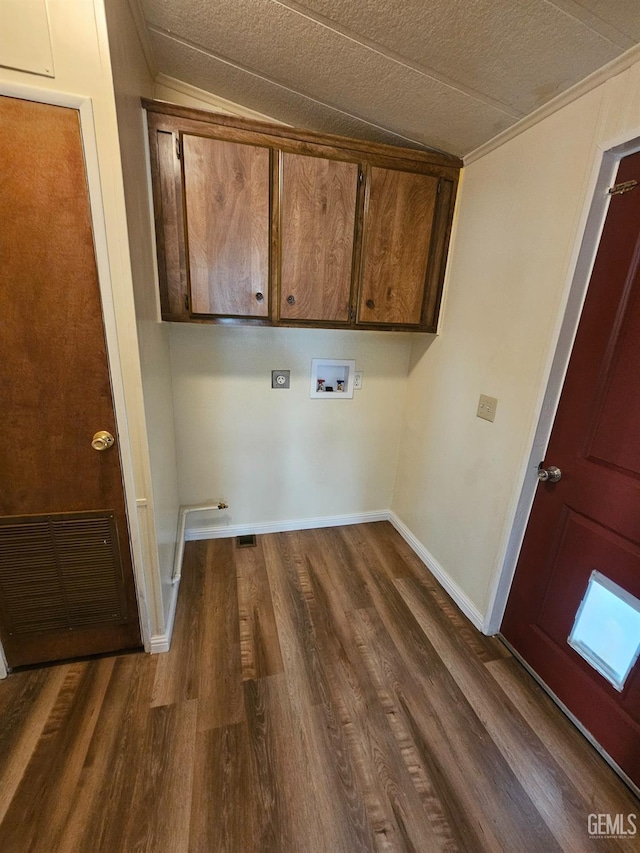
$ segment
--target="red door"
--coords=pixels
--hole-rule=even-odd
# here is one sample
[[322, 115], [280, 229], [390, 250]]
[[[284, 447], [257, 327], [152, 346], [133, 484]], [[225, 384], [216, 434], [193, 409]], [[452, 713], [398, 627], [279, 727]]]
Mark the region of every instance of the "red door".
[[[636, 189], [612, 197], [544, 466], [557, 466], [563, 473], [558, 483], [540, 482], [501, 628], [502, 634], [635, 784], [640, 785], [640, 664], [635, 663], [623, 684], [616, 687], [569, 644], [568, 639], [593, 571], [599, 572], [631, 596], [640, 599], [640, 152], [622, 160], [616, 182], [639, 181]], [[604, 638], [612, 625], [604, 620], [599, 630]]]
[[[79, 116], [77, 110], [0, 96], [0, 410], [0, 637], [10, 667], [140, 646], [140, 630], [95, 256]], [[114, 446], [91, 442], [100, 430], [113, 434]]]

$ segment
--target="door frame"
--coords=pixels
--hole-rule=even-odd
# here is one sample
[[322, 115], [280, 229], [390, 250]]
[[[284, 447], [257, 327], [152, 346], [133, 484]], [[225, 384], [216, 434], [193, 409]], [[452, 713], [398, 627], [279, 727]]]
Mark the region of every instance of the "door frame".
[[547, 371], [547, 383], [537, 402], [538, 420], [532, 438], [530, 452], [522, 464], [518, 477], [522, 484], [518, 499], [511, 511], [512, 516], [510, 530], [502, 547], [501, 566], [492, 583], [488, 608], [482, 628], [484, 634], [495, 635], [500, 629], [538, 484], [537, 471], [539, 462], [544, 459], [550, 437], [595, 261], [611, 197], [606, 191], [614, 184], [620, 160], [626, 156], [640, 151], [640, 127], [636, 127], [614, 138], [595, 145], [587, 191], [572, 252], [570, 279], [564, 297], [565, 308], [556, 325], [554, 350]]
[[[148, 608], [149, 599], [144, 571], [144, 555], [146, 547], [138, 520], [139, 502], [136, 497], [133, 456], [127, 413], [126, 400], [110, 266], [106, 224], [104, 212], [97, 141], [92, 98], [80, 95], [0, 80], [0, 95], [79, 110], [80, 130], [85, 162], [97, 272], [104, 325], [107, 355], [118, 438], [126, 512], [141, 634], [145, 651], [149, 652], [152, 648], [150, 615]], [[0, 641], [0, 679], [6, 677], [8, 670], [3, 648]]]

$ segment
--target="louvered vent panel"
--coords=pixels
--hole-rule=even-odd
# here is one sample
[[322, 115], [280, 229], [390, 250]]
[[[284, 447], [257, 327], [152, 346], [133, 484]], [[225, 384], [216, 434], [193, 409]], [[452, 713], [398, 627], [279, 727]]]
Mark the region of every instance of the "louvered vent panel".
[[123, 622], [126, 617], [115, 518], [102, 512], [17, 519], [0, 519], [0, 607], [5, 625], [9, 632], [21, 634], [51, 630], [80, 628], [103, 623]]
[[113, 559], [117, 552], [116, 532], [110, 517], [74, 521], [68, 520], [53, 523], [54, 532], [63, 584], [66, 596], [70, 626], [75, 627], [104, 622], [121, 621], [124, 616], [120, 595], [120, 565]]
[[45, 523], [9, 524], [0, 526], [0, 592], [2, 596], [2, 607], [9, 631], [21, 633], [67, 627], [64, 598], [62, 593], [49, 524]]

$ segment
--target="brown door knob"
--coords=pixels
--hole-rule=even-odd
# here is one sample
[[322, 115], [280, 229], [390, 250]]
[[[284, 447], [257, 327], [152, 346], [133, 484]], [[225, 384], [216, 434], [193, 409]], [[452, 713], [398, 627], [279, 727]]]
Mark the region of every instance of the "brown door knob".
[[367, 299], [366, 304], [366, 305], [369, 309], [373, 309], [375, 306], [373, 299]]
[[295, 298], [293, 295], [289, 295], [287, 298], [287, 302], [290, 306], [291, 305], [295, 304]]

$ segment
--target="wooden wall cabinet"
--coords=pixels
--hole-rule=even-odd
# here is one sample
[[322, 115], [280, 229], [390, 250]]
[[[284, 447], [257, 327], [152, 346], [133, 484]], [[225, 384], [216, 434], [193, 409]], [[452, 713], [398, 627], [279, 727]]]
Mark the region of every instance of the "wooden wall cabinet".
[[268, 317], [270, 226], [270, 152], [267, 148], [187, 134], [182, 135], [182, 152], [184, 183], [184, 207], [187, 226], [186, 238], [190, 291], [191, 314], [245, 317]]
[[352, 289], [356, 210], [361, 171], [358, 163], [348, 162], [292, 153], [282, 152], [280, 156], [279, 231], [279, 261], [277, 275], [279, 296], [277, 319], [283, 321], [302, 321], [348, 325], [351, 321]]
[[439, 180], [432, 176], [372, 167], [368, 176], [363, 229], [362, 267], [357, 319], [360, 323], [392, 323], [402, 325], [419, 325], [422, 321], [423, 302]]
[[148, 119], [162, 317], [169, 321], [234, 323], [418, 331], [436, 331], [460, 160], [447, 155], [376, 144], [226, 116], [145, 100]]

